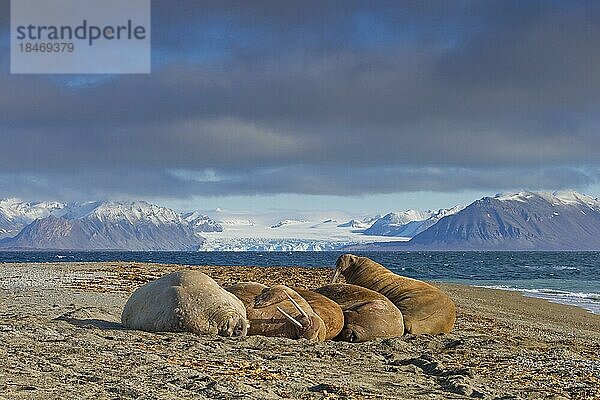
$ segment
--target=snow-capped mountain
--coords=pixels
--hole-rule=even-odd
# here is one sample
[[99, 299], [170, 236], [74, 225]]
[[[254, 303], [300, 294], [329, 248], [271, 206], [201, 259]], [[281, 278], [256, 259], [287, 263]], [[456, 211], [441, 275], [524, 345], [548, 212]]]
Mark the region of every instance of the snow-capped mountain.
[[498, 195], [494, 197], [485, 197], [472, 203], [462, 210], [452, 215], [442, 218], [434, 225], [417, 235], [403, 246], [392, 244], [373, 246], [378, 248], [395, 249], [476, 250], [600, 250], [600, 200], [575, 192], [525, 192]]
[[[116, 249], [139, 250], [189, 250], [199, 247], [203, 250], [238, 251], [305, 251], [338, 250], [351, 244], [378, 241], [382, 237], [362, 235], [362, 230], [368, 227], [381, 216], [354, 218], [353, 222], [341, 225], [338, 221], [347, 221], [352, 215], [341, 212], [276, 211], [263, 213], [253, 213], [218, 209], [206, 212], [193, 211], [180, 214], [168, 209], [143, 202], [104, 202], [100, 201], [77, 203], [29, 203], [12, 200], [3, 202], [2, 210], [9, 210], [1, 214], [5, 234], [0, 245], [3, 249], [61, 249], [84, 250]], [[191, 229], [196, 236], [190, 234]]]
[[432, 215], [432, 211], [407, 210], [402, 212], [391, 212], [378, 219], [369, 228], [364, 231], [364, 235], [391, 236], [412, 236], [406, 232], [408, 231], [412, 231], [421, 224], [420, 223], [428, 218]]
[[338, 225], [338, 227], [343, 228], [349, 228], [360, 229], [364, 230], [370, 228], [377, 220], [381, 218], [381, 215], [379, 215], [375, 217], [366, 217], [361, 220], [353, 219], [352, 219], [345, 223]]
[[479, 199], [469, 205], [431, 211], [411, 210], [374, 217], [357, 216], [337, 211], [294, 211], [282, 210], [260, 213], [229, 211], [219, 209], [204, 213], [194, 212], [179, 214], [172, 210], [144, 202], [87, 202], [83, 203], [25, 202], [13, 199], [0, 201], [0, 249], [129, 250], [279, 251], [364, 250], [600, 250], [600, 200], [575, 192], [558, 192], [552, 193], [524, 191]]
[[271, 226], [271, 229], [275, 229], [280, 228], [285, 226], [301, 224], [308, 222], [304, 220], [296, 220], [286, 219], [284, 220], [279, 221]]
[[401, 212], [392, 212], [378, 219], [368, 228], [363, 231], [365, 235], [387, 236], [398, 237], [413, 237], [436, 223], [445, 216], [451, 215], [461, 210], [465, 206], [456, 206], [448, 209], [442, 209], [435, 211], [429, 210], [425, 211], [413, 210], [409, 210]]
[[37, 219], [22, 229], [14, 238], [4, 239], [1, 244], [3, 248], [36, 249], [106, 250], [138, 250], [143, 251], [166, 250], [196, 250], [203, 243], [203, 238], [197, 235], [191, 225], [172, 210], [141, 201], [139, 202], [98, 202], [72, 203], [51, 212], [48, 216]]
[[411, 236], [414, 236], [424, 231], [430, 227], [436, 224], [441, 218], [455, 214], [466, 207], [463, 205], [458, 205], [453, 207], [445, 209], [440, 209], [436, 211], [428, 218], [421, 223]]
[[181, 217], [191, 225], [196, 233], [209, 232], [223, 232], [223, 225], [215, 221], [208, 216], [200, 213], [196, 211], [181, 214]]
[[66, 204], [55, 202], [26, 202], [16, 199], [5, 199], [0, 201], [0, 239], [15, 236], [27, 225], [34, 221], [35, 219], [47, 217], [52, 213], [64, 208]]

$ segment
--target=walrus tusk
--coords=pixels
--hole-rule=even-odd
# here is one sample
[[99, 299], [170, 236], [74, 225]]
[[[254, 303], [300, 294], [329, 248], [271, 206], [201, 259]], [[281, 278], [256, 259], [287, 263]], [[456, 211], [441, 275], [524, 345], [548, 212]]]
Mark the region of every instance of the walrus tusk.
[[283, 314], [285, 318], [291, 322], [296, 325], [300, 328], [304, 328], [302, 324], [295, 319], [290, 315], [288, 314], [278, 306], [277, 305], [277, 310]]
[[331, 284], [335, 283], [339, 276], [340, 272], [340, 270], [336, 268], [336, 270], [335, 270], [331, 280]]
[[284, 292], [288, 298], [292, 303], [305, 318], [309, 319], [309, 317], [308, 315], [294, 299], [285, 291]]

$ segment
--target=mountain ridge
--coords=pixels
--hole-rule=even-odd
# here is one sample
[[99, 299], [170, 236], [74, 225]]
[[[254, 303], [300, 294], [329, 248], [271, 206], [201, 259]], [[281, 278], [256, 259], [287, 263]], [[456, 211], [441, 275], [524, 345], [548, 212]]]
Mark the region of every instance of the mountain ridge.
[[37, 218], [21, 230], [16, 236], [2, 239], [0, 247], [7, 249], [90, 250], [121, 250], [144, 251], [171, 250], [197, 250], [205, 239], [197, 235], [191, 225], [172, 210], [141, 201], [135, 202], [98, 202], [71, 203], [42, 218]]
[[362, 232], [366, 235], [382, 236], [405, 237], [412, 237], [425, 230], [439, 221], [442, 217], [456, 213], [464, 208], [461, 204], [453, 207], [434, 210], [421, 211], [412, 209], [400, 212], [391, 212], [378, 219]]
[[438, 250], [529, 251], [575, 251], [600, 250], [600, 200], [575, 192], [535, 192], [525, 191], [509, 194], [504, 194], [478, 199], [457, 213], [443, 217], [435, 224], [404, 243], [381, 243], [360, 248], [367, 250]]
[[340, 212], [334, 215], [324, 212], [303, 213], [296, 211], [252, 215], [248, 212], [219, 212], [220, 219], [214, 219], [198, 211], [181, 213], [142, 201], [98, 201], [65, 203], [51, 202], [26, 202], [15, 199], [0, 200], [0, 248], [4, 250], [18, 249], [41, 250], [172, 250], [183, 251], [233, 249], [237, 251], [265, 249], [270, 250], [308, 249], [353, 250], [600, 250], [600, 200], [574, 191], [546, 192], [522, 191], [482, 197], [468, 205], [427, 211], [410, 210], [371, 217], [358, 217]]

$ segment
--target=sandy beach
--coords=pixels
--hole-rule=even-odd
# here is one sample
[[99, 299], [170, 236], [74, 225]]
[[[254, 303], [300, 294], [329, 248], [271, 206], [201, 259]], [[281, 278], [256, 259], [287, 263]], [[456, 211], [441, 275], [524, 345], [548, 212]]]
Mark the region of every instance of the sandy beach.
[[166, 333], [158, 334], [124, 330], [119, 322], [122, 308], [129, 294], [139, 285], [173, 270], [200, 269], [223, 285], [241, 281], [257, 281], [268, 285], [278, 283], [313, 288], [326, 283], [332, 271], [326, 268], [200, 267], [111, 262], [96, 263], [0, 264], [0, 399], [57, 399], [61, 398], [130, 399], [281, 399], [458, 399], [463, 398], [518, 399], [600, 399], [600, 317], [578, 308], [551, 303], [512, 292], [447, 284], [435, 284], [449, 293], [458, 306], [458, 320], [452, 334], [437, 336], [412, 336], [355, 344], [336, 342], [321, 343], [260, 337], [230, 338], [200, 336], [184, 333]]

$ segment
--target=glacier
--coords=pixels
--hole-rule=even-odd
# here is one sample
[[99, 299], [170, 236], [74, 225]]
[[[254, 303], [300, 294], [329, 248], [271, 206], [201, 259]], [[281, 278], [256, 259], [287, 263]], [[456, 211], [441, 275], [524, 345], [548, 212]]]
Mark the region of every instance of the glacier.
[[259, 212], [217, 209], [181, 212], [142, 201], [118, 202], [112, 201], [64, 202], [30, 202], [13, 199], [0, 200], [0, 248], [7, 250], [67, 249], [74, 250], [269, 251], [333, 251], [351, 249], [375, 250], [448, 249], [543, 249], [599, 249], [600, 200], [574, 191], [544, 192], [521, 191], [481, 198], [466, 207], [461, 205], [435, 210], [409, 210], [378, 215], [355, 215], [339, 211], [278, 210]]

